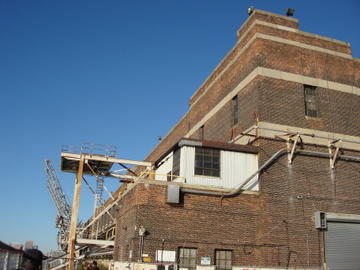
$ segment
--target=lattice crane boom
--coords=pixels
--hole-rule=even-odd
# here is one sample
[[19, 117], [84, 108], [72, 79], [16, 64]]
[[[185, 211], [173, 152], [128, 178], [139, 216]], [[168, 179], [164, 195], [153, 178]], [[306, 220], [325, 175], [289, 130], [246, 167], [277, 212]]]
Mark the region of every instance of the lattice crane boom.
[[66, 243], [67, 233], [70, 225], [71, 217], [71, 208], [61, 186], [60, 182], [58, 178], [52, 165], [50, 160], [45, 160], [45, 172], [47, 176], [47, 187], [54, 203], [56, 208], [57, 214], [56, 226], [60, 229], [58, 243], [62, 248], [65, 248], [64, 245]]

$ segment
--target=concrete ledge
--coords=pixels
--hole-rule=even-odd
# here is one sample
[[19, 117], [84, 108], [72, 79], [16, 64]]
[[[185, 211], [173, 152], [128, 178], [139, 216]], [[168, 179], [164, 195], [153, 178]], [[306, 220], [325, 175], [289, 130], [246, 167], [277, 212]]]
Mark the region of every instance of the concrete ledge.
[[360, 215], [350, 214], [338, 213], [330, 212], [326, 212], [326, 219], [327, 221], [342, 222], [359, 223], [360, 223]]

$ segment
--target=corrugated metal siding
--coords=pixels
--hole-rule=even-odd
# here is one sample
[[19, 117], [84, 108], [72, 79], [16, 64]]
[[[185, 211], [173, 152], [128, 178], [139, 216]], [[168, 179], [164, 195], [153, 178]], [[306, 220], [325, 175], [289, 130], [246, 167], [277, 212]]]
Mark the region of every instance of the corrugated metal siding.
[[[233, 188], [238, 186], [243, 183], [246, 179], [258, 169], [258, 160], [257, 155], [237, 152], [221, 151], [221, 176], [223, 179], [223, 183], [224, 187], [229, 188]], [[257, 181], [257, 177], [255, 177], [253, 181]], [[252, 190], [257, 190], [256, 188]]]
[[[221, 151], [220, 162], [220, 177], [198, 176], [194, 175], [195, 148], [186, 146], [182, 147], [181, 158], [181, 166], [180, 173], [186, 177], [186, 183], [200, 185], [228, 188], [235, 188], [245, 181], [245, 179], [258, 169], [258, 160], [257, 155], [237, 152]], [[256, 184], [251, 190], [258, 190], [258, 186]], [[257, 183], [257, 177], [253, 179]]]
[[20, 252], [13, 252], [5, 250], [1, 250], [0, 253], [0, 270], [13, 270], [19, 268], [21, 257], [22, 257]]
[[194, 172], [194, 166], [195, 148], [193, 147], [185, 146], [181, 148], [181, 154], [180, 171], [180, 175], [185, 177], [185, 179], [177, 179], [177, 182], [181, 182], [192, 183], [191, 181], [191, 177], [192, 175], [188, 172]]
[[8, 264], [8, 268], [6, 269], [11, 270], [18, 269], [19, 267], [21, 256], [19, 253], [14, 253], [10, 254]]
[[167, 180], [166, 174], [167, 174], [172, 171], [173, 159], [173, 152], [170, 153], [170, 154], [166, 156], [163, 160], [164, 162], [156, 171], [156, 180], [168, 181]]
[[328, 222], [328, 229], [325, 233], [325, 248], [326, 260], [327, 266], [329, 270], [360, 270], [360, 224], [354, 223]]

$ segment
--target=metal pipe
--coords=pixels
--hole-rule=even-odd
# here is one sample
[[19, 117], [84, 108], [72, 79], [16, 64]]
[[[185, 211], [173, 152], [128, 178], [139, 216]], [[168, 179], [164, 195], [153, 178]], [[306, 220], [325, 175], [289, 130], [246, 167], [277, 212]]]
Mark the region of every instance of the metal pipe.
[[296, 153], [299, 154], [310, 156], [315, 156], [325, 158], [329, 158], [332, 156], [328, 153], [315, 151], [307, 150], [296, 150]]
[[[239, 186], [233, 191], [228, 193], [206, 191], [186, 188], [180, 190], [184, 193], [195, 194], [215, 196], [228, 197], [234, 196], [242, 191], [243, 187], [247, 185], [254, 177], [269, 166], [277, 159], [289, 151], [285, 148], [278, 151], [272, 156], [255, 172], [249, 177]], [[328, 153], [320, 152], [308, 150], [296, 150], [295, 153], [297, 154], [327, 158], [329, 158], [332, 156]], [[339, 155], [337, 158], [351, 161], [360, 162], [360, 157], [344, 155]]]
[[181, 189], [181, 191], [185, 193], [198, 194], [215, 196], [228, 197], [233, 196], [241, 192], [243, 187], [247, 185], [253, 178], [270, 165], [277, 159], [288, 152], [286, 148], [283, 148], [278, 151], [272, 156], [255, 172], [249, 177], [239, 186], [233, 191], [228, 193], [217, 192], [203, 191], [198, 190], [194, 189]]
[[[233, 142], [238, 140], [245, 136], [249, 136], [249, 135], [253, 136], [255, 135], [247, 134], [249, 133], [255, 129], [258, 129], [259, 128], [257, 124], [256, 126], [254, 126], [241, 133], [236, 137], [233, 139], [229, 141], [229, 143], [233, 143]], [[255, 136], [256, 137], [256, 134]]]
[[339, 155], [339, 158], [346, 160], [358, 162], [360, 162], [360, 157], [351, 156], [345, 155]]
[[[313, 134], [303, 133], [296, 133], [305, 136], [309, 136], [309, 137], [325, 139], [332, 140], [340, 140], [340, 139], [325, 137], [327, 136], [321, 136]], [[289, 131], [274, 129], [262, 127], [257, 127], [260, 129], [272, 131], [278, 132], [282, 132], [289, 133]], [[343, 139], [341, 139], [342, 142], [346, 142], [351, 143], [360, 144], [360, 141], [355, 141]]]
[[[332, 155], [328, 153], [315, 151], [307, 150], [296, 150], [296, 153], [299, 154], [304, 155], [321, 157], [326, 158], [331, 158], [332, 156]], [[338, 159], [342, 159], [344, 160], [351, 161], [360, 162], [360, 157], [355, 156], [343, 155], [338, 155]]]
[[89, 254], [87, 257], [100, 256], [109, 255], [113, 255], [114, 253], [114, 251], [108, 251], [106, 252], [101, 252]]

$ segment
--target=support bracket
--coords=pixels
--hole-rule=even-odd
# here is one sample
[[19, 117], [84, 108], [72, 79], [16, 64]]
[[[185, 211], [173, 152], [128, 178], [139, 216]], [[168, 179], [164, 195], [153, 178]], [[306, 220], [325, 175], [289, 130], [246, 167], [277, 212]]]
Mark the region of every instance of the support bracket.
[[[335, 169], [335, 165], [339, 152], [339, 151], [342, 141], [340, 138], [339, 140], [331, 141], [329, 142], [328, 147], [329, 152], [330, 156], [330, 167], [331, 169]], [[333, 152], [334, 148], [336, 150]]]
[[[293, 135], [289, 135], [287, 139], [288, 158], [288, 163], [291, 164], [292, 164], [293, 158], [296, 148], [296, 147], [298, 143], [300, 138], [300, 142], [301, 144], [302, 140], [300, 136], [300, 134], [291, 134]], [[292, 139], [292, 137], [295, 137], [295, 139]]]

